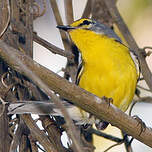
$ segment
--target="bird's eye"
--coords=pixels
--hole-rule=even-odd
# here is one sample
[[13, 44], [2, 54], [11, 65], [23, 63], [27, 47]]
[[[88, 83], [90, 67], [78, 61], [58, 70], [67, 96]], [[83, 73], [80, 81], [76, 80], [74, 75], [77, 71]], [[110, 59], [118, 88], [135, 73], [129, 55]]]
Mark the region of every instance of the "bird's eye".
[[91, 24], [91, 21], [85, 20], [83, 21], [83, 25], [87, 25]]

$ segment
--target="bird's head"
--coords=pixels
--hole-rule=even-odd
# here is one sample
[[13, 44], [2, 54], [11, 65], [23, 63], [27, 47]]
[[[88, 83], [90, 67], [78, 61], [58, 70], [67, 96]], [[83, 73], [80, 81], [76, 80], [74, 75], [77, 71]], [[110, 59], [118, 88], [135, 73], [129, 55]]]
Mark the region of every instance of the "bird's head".
[[64, 25], [58, 26], [56, 27], [67, 32], [72, 33], [74, 33], [70, 31], [76, 31], [74, 32], [75, 34], [77, 30], [77, 32], [79, 35], [79, 36], [81, 35], [80, 30], [82, 31], [83, 30], [92, 32], [96, 34], [108, 36], [109, 38], [113, 38], [120, 42], [121, 42], [121, 40], [113, 30], [107, 26], [103, 24], [91, 19], [87, 19], [83, 18], [73, 22], [73, 23], [69, 25]]
[[58, 26], [56, 27], [65, 31], [68, 31], [76, 29], [87, 29], [85, 30], [90, 29], [96, 24], [96, 22], [90, 19], [80, 19], [76, 21], [69, 25], [65, 26]]

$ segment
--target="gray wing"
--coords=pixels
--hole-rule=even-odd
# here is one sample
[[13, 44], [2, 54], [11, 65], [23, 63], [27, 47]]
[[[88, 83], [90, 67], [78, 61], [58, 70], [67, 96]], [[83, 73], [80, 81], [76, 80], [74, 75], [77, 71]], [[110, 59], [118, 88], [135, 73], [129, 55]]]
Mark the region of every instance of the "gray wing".
[[94, 24], [91, 28], [90, 26], [90, 30], [91, 30], [99, 34], [103, 34], [109, 36], [107, 37], [113, 38], [118, 41], [121, 42], [122, 42], [120, 38], [118, 36], [112, 29], [105, 25], [98, 22], [95, 23], [97, 24]]

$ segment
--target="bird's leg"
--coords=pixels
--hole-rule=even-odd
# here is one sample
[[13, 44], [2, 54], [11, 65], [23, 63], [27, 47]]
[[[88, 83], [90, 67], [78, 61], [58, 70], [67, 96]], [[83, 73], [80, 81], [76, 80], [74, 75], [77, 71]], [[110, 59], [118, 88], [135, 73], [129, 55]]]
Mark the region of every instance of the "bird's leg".
[[[109, 124], [107, 121], [99, 120], [97, 119], [95, 123], [95, 125], [98, 130], [102, 130], [106, 129]], [[108, 105], [108, 109], [110, 107], [110, 103], [113, 103], [113, 99], [112, 98], [108, 98], [105, 96], [104, 95], [101, 99], [105, 101]]]
[[108, 105], [108, 109], [110, 107], [110, 103], [113, 103], [113, 99], [112, 98], [108, 98], [105, 96], [104, 95], [101, 99], [105, 101]]

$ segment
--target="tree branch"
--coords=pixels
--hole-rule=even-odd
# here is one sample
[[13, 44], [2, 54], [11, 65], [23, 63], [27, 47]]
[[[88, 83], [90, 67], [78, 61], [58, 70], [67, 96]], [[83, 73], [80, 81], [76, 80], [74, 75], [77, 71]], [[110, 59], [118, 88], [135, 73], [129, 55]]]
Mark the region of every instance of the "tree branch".
[[[58, 26], [59, 25], [63, 25], [63, 22], [60, 14], [59, 11], [56, 0], [50, 0], [50, 2], [55, 18]], [[70, 50], [67, 36], [65, 32], [60, 30], [59, 31], [61, 35], [62, 39], [62, 40], [65, 50]]]
[[46, 150], [49, 152], [57, 152], [57, 151], [52, 143], [51, 144], [48, 138], [38, 127], [35, 123], [31, 116], [29, 115], [24, 114], [24, 115], [21, 116], [28, 127], [33, 134], [40, 143], [45, 149]]
[[0, 39], [2, 37], [8, 27], [10, 20], [10, 9], [9, 0], [3, 0], [1, 1], [0, 10]]
[[[11, 58], [8, 59], [6, 55], [4, 58], [5, 58], [4, 61], [6, 58], [10, 61], [16, 62], [15, 65], [17, 68], [21, 73], [23, 72], [25, 76], [29, 77], [32, 81], [48, 95], [52, 100], [60, 109], [62, 113], [63, 114], [68, 127], [67, 133], [68, 132], [73, 142], [73, 147], [74, 147], [76, 151], [81, 152], [82, 146], [82, 145], [78, 137], [78, 135], [75, 127], [69, 115], [63, 106], [59, 98], [53, 93], [52, 92], [48, 87], [35, 73], [35, 72], [30, 70], [19, 58], [16, 58], [17, 52], [15, 54], [15, 49], [12, 48], [13, 54], [11, 52]], [[27, 125], [29, 125], [31, 124], [28, 120], [27, 118], [31, 116], [26, 115], [22, 115], [22, 116], [26, 122]], [[33, 61], [32, 59], [24, 54], [23, 56], [20, 54], [24, 59], [27, 57]], [[4, 48], [2, 50], [8, 49], [6, 45], [3, 42], [1, 43], [5, 45]], [[22, 72], [20, 70], [18, 69], [22, 69]], [[12, 65], [14, 65], [13, 62]], [[35, 136], [37, 135], [35, 134], [34, 134]], [[37, 136], [39, 137], [38, 134]]]
[[70, 0], [64, 0], [65, 12], [67, 24], [71, 24], [72, 23], [74, 19], [73, 14], [73, 8], [72, 1]]
[[70, 51], [66, 51], [57, 47], [54, 45], [48, 42], [40, 37], [35, 33], [33, 33], [33, 37], [34, 41], [46, 48], [52, 52], [52, 53], [62, 55], [60, 56], [68, 57], [66, 58], [70, 59], [74, 58], [74, 56]]
[[[14, 69], [30, 78], [35, 82], [28, 73], [25, 72], [22, 66], [22, 65], [26, 65], [29, 71], [30, 71], [36, 75], [38, 75], [41, 80], [48, 85], [50, 89], [61, 95], [63, 97], [67, 99], [79, 107], [91, 113], [97, 117], [99, 119], [105, 120], [109, 122], [113, 125], [119, 128], [135, 138], [140, 141], [151, 147], [152, 147], [152, 132], [150, 128], [146, 127], [144, 131], [142, 133], [141, 130], [141, 126], [138, 121], [127, 115], [113, 105], [111, 103], [110, 105], [102, 99], [92, 94], [69, 82], [63, 78], [33, 61], [31, 58], [12, 48], [6, 45], [4, 42], [0, 41], [0, 56]], [[42, 89], [46, 88], [44, 87], [45, 88], [40, 88]]]

